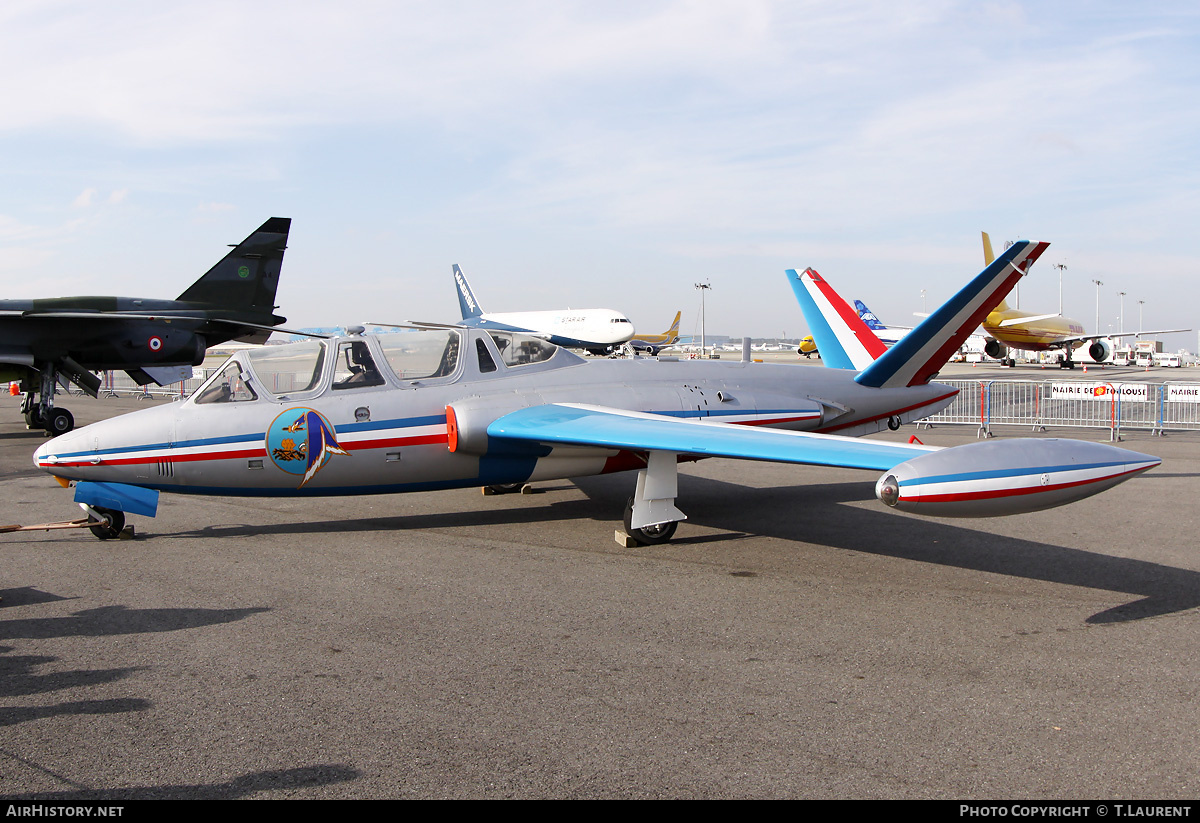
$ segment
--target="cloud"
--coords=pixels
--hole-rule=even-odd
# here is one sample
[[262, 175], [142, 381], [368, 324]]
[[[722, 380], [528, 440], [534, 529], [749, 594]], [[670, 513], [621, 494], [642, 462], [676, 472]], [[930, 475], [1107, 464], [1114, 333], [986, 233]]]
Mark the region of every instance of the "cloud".
[[[1087, 5], [925, 0], [914, 2], [648, 2], [238, 3], [221, 0], [164, 4], [19, 1], [0, 8], [0, 69], [16, 77], [0, 115], [0, 136], [21, 170], [0, 197], [0, 210], [30, 224], [61, 222], [65, 203], [107, 222], [96, 243], [186, 218], [238, 235], [244, 215], [297, 217], [292, 272], [319, 249], [325, 270], [351, 253], [366, 291], [394, 288], [397, 249], [417, 272], [471, 252], [480, 263], [521, 269], [548, 291], [538, 299], [599, 287], [619, 296], [645, 288], [644, 260], [689, 277], [696, 266], [721, 267], [771, 272], [812, 250], [839, 264], [857, 261], [866, 286], [885, 291], [943, 265], [951, 278], [973, 263], [978, 230], [1031, 234], [1081, 248], [1119, 230], [1134, 257], [1156, 242], [1168, 260], [1194, 257], [1181, 238], [1196, 219], [1197, 72], [1189, 46], [1197, 18], [1184, 6]], [[584, 286], [540, 271], [582, 248], [593, 250], [586, 265], [604, 276]]]
[[81, 192], [72, 202], [72, 207], [78, 209], [86, 208], [90, 207], [97, 193], [96, 188], [88, 188]]

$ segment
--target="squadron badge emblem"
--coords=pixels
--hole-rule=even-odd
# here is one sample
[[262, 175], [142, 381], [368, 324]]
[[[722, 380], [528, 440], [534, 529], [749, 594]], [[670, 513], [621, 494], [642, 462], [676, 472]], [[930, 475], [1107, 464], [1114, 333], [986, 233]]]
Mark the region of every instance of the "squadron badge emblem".
[[267, 453], [274, 464], [284, 471], [302, 478], [299, 487], [303, 487], [326, 465], [333, 455], [350, 455], [347, 451], [339, 446], [334, 429], [320, 413], [310, 408], [292, 408], [278, 415], [268, 429], [266, 437]]

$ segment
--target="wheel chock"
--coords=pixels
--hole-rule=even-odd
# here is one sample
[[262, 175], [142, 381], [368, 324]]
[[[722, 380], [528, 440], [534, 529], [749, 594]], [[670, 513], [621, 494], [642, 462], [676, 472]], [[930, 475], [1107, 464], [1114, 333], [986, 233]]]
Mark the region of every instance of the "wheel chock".
[[639, 545], [633, 538], [622, 530], [615, 530], [614, 537], [616, 543], [623, 548], [635, 548]]

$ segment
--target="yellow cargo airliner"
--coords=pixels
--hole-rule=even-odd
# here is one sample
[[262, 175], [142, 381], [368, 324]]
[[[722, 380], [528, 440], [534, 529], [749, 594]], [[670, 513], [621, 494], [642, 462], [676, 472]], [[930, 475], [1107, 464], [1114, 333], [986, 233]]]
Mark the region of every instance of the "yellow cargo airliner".
[[[1077, 321], [1058, 314], [1033, 314], [1009, 307], [1004, 300], [983, 321], [982, 327], [987, 337], [984, 350], [988, 356], [1000, 360], [1002, 365], [1015, 366], [1015, 360], [1010, 354], [1010, 349], [1036, 352], [1057, 349], [1063, 352], [1060, 368], [1073, 369], [1072, 351], [1089, 343], [1088, 355], [1097, 362], [1104, 362], [1110, 359], [1112, 354], [1111, 338], [1152, 334], [1163, 334], [1184, 331], [1188, 329], [1162, 330], [1113, 334], [1086, 334], [1083, 325]], [[989, 236], [985, 231], [982, 236], [985, 264], [991, 265], [994, 258]]]

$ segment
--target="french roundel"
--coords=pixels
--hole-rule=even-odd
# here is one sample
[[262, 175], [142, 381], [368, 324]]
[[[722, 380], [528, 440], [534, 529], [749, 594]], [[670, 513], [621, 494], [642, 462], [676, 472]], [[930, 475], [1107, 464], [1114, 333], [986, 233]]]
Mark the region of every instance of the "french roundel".
[[163, 345], [163, 341], [161, 337], [153, 336], [148, 339], [148, 348], [153, 352], [157, 352], [161, 350]]

